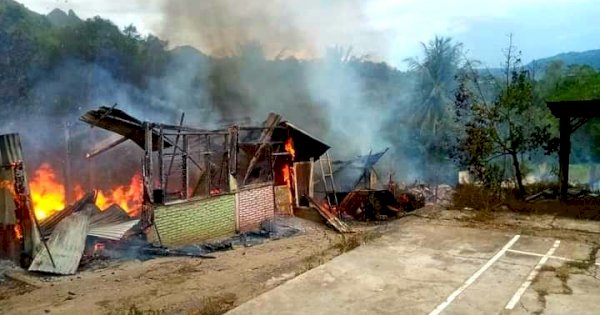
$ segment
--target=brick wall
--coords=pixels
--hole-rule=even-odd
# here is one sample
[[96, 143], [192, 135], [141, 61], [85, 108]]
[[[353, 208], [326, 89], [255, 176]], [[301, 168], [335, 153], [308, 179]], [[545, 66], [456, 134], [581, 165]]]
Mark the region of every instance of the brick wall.
[[271, 184], [263, 185], [242, 188], [237, 194], [237, 205], [239, 232], [246, 232], [252, 230], [258, 229], [263, 221], [273, 217], [275, 208], [274, 200], [273, 187]]
[[[235, 233], [236, 223], [235, 194], [226, 194], [221, 196], [198, 200], [189, 201], [184, 203], [169, 205], [156, 205], [154, 208], [155, 225], [158, 230], [163, 244], [169, 246], [192, 244], [198, 243], [205, 240]], [[148, 236], [149, 241], [156, 242], [159, 240], [155, 233], [155, 228], [151, 226]]]

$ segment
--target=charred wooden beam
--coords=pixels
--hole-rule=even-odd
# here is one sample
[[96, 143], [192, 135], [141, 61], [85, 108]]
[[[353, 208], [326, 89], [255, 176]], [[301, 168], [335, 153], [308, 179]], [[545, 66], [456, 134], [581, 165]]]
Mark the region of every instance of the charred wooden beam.
[[[141, 121], [116, 108], [102, 107], [96, 110], [89, 111], [80, 117], [80, 120], [89, 124], [121, 135], [130, 139], [142, 148], [145, 148], [145, 133], [144, 122]], [[155, 151], [158, 150], [158, 134], [157, 132], [152, 135], [154, 145], [151, 150]], [[164, 143], [164, 147], [170, 147], [172, 144], [168, 142]]]
[[227, 152], [229, 160], [228, 159], [229, 173], [234, 176], [237, 174], [237, 170], [238, 160], [237, 162], [239, 146], [238, 142], [239, 138], [239, 130], [237, 126], [233, 126], [229, 128]]
[[159, 127], [159, 137], [158, 158], [159, 178], [159, 182], [160, 188], [159, 186], [161, 197], [160, 196], [161, 202], [164, 202], [165, 190], [165, 181], [164, 154], [163, 156], [164, 150], [164, 142], [162, 139], [164, 138], [163, 131], [163, 127], [161, 124]]
[[190, 198], [189, 185], [189, 177], [188, 156], [188, 149], [189, 151], [188, 144], [188, 137], [184, 135], [182, 141], [183, 139], [183, 151], [182, 168], [183, 188], [185, 200]]
[[130, 139], [126, 138], [128, 137], [121, 137], [117, 136], [115, 137], [111, 137], [104, 140], [95, 145], [90, 152], [85, 155], [86, 159], [90, 159], [110, 150], [123, 143]]
[[150, 123], [144, 123], [145, 137], [144, 151], [143, 172], [144, 176], [143, 176], [145, 192], [149, 202], [154, 203], [153, 192], [153, 168], [152, 161], [153, 135]]
[[[177, 153], [177, 148], [179, 144], [179, 140], [181, 136], [181, 132], [178, 132], [176, 136], [175, 143], [170, 161], [167, 174], [171, 174], [172, 169], [176, 151]], [[185, 117], [185, 113], [182, 113], [181, 116], [179, 126], [183, 126], [184, 121]], [[167, 179], [165, 185], [165, 189], [169, 188], [168, 187], [168, 180], [169, 176], [167, 176]]]

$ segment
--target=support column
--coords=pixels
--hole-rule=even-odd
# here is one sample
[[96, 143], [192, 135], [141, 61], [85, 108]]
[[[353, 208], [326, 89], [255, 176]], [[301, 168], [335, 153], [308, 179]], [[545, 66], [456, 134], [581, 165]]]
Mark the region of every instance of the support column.
[[560, 116], [560, 137], [559, 160], [559, 183], [560, 197], [561, 201], [566, 201], [568, 192], [569, 168], [569, 163], [571, 147], [570, 136], [571, 138], [571, 127], [570, 118], [567, 116]]

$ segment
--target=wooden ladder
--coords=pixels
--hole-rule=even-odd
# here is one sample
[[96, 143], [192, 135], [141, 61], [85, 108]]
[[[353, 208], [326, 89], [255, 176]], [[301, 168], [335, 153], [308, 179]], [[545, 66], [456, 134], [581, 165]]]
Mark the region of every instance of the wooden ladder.
[[320, 157], [319, 162], [321, 170], [322, 177], [324, 185], [324, 190], [326, 194], [327, 201], [331, 210], [339, 205], [335, 186], [335, 181], [331, 164], [331, 160], [328, 152], [324, 154], [324, 155]]

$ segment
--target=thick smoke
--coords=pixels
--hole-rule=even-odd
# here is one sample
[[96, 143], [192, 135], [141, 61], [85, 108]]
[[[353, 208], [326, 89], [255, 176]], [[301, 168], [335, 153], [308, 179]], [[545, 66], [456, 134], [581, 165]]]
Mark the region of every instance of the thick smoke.
[[[70, 154], [73, 182], [83, 183], [85, 189], [104, 188], [117, 182], [125, 185], [139, 166], [142, 150], [130, 143], [102, 155], [90, 162], [83, 157], [95, 143], [112, 134], [77, 121], [79, 117], [88, 110], [117, 103], [119, 108], [142, 120], [176, 124], [182, 112], [186, 113], [186, 124], [203, 128], [217, 128], [223, 119], [230, 121], [247, 117], [256, 122], [262, 122], [269, 112], [275, 112], [331, 145], [334, 159], [343, 159], [391, 148], [387, 163], [382, 160], [386, 173], [393, 168], [398, 170], [397, 176], [420, 176], [411, 167], [413, 157], [402, 155], [407, 133], [396, 121], [407, 112], [412, 87], [404, 84], [410, 80], [382, 82], [381, 77], [386, 77], [386, 71], [397, 71], [384, 66], [364, 68], [362, 53], [350, 50], [354, 44], [376, 34], [352, 34], [343, 26], [364, 22], [361, 5], [354, 1], [247, 1], [219, 0], [199, 1], [164, 1], [162, 30], [157, 34], [175, 44], [188, 44], [193, 46], [178, 47], [169, 52], [168, 63], [160, 76], [144, 78], [146, 86], [134, 86], [115, 76], [109, 65], [72, 59], [63, 60], [34, 85], [32, 94], [35, 113], [25, 110], [13, 112], [1, 132], [21, 132], [30, 169], [48, 161], [60, 170], [66, 160], [65, 125], [69, 122]], [[386, 84], [400, 92], [391, 96], [372, 86]], [[74, 110], [66, 104], [82, 104]], [[373, 75], [368, 71], [381, 71]]]
[[256, 41], [262, 43], [269, 58], [281, 54], [302, 57], [319, 57], [329, 45], [353, 46], [360, 42], [364, 43], [370, 34], [355, 32], [356, 28], [349, 29], [347, 25], [359, 25], [367, 23], [362, 10], [364, 5], [361, 1], [351, 0], [333, 0], [329, 1], [317, 0], [295, 1], [273, 0], [253, 0], [241, 2], [234, 0], [208, 0], [203, 1], [183, 0], [179, 1], [162, 1], [163, 18], [160, 25], [155, 26], [161, 37], [166, 38], [177, 45], [192, 45], [203, 51], [212, 55], [228, 55], [236, 51], [239, 44], [251, 41]]
[[[361, 4], [356, 1], [322, 1], [314, 0], [293, 2], [276, 0], [239, 2], [231, 0], [190, 1], [164, 2], [162, 28], [159, 34], [175, 43], [188, 43], [215, 56], [237, 56], [236, 60], [222, 61], [220, 66], [208, 68], [209, 84], [214, 84], [212, 80], [224, 76], [237, 78], [234, 82], [228, 80], [229, 88], [240, 92], [238, 104], [224, 104], [219, 101], [217, 91], [208, 91], [212, 94], [210, 106], [225, 116], [249, 116], [255, 120], [262, 119], [269, 112], [279, 112], [286, 118], [331, 144], [336, 158], [344, 158], [367, 153], [371, 150], [380, 150], [392, 145], [379, 132], [389, 118], [392, 106], [381, 99], [367, 94], [366, 80], [357, 73], [361, 61], [354, 57], [350, 50], [339, 47], [350, 47], [365, 34], [350, 34], [344, 25], [365, 23]], [[270, 60], [269, 70], [264, 64], [266, 59]], [[296, 64], [290, 60], [290, 56], [297, 58]]]

